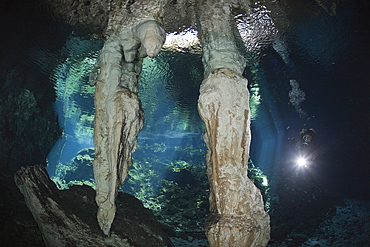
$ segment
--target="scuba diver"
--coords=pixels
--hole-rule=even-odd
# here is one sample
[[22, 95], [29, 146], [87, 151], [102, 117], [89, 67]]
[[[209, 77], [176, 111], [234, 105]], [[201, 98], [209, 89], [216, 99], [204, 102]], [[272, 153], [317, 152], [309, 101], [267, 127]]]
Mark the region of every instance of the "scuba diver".
[[300, 135], [299, 140], [296, 144], [295, 147], [296, 153], [297, 151], [298, 157], [297, 164], [301, 166], [307, 167], [308, 163], [312, 163], [316, 159], [318, 155], [317, 150], [317, 139], [316, 130], [312, 128], [308, 129], [303, 129], [300, 131]]

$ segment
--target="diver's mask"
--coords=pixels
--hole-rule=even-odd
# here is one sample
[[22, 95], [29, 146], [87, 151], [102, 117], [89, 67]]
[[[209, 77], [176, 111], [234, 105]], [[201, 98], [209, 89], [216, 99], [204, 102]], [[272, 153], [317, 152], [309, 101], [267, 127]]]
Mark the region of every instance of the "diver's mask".
[[307, 144], [311, 142], [312, 137], [310, 135], [306, 134], [302, 137], [303, 141], [303, 144]]

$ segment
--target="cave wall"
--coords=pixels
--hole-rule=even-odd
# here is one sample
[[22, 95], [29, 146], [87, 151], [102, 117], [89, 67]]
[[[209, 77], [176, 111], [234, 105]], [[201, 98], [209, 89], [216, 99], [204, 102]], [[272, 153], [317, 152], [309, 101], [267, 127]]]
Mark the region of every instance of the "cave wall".
[[46, 157], [61, 133], [53, 107], [55, 96], [53, 85], [48, 78], [59, 59], [52, 53], [63, 45], [66, 35], [72, 29], [64, 24], [51, 21], [37, 6], [34, 1], [27, 1], [18, 0], [14, 1], [1, 1], [0, 6], [0, 27], [3, 33], [0, 43], [0, 172], [0, 219], [2, 223], [0, 227], [0, 246], [44, 246], [40, 231], [29, 210], [24, 203], [23, 197], [16, 186], [13, 178], [15, 173], [21, 166], [46, 165]]
[[[22, 12], [22, 8], [17, 8], [18, 1], [11, 4], [4, 4], [1, 15], [4, 19], [0, 25], [5, 34], [1, 41], [1, 46], [7, 49], [1, 49], [0, 73], [0, 142], [1, 172], [11, 176], [21, 165], [38, 164], [45, 164], [45, 158], [58, 137], [60, 132], [53, 106], [55, 98], [53, 87], [49, 80], [49, 73], [57, 63], [55, 57], [49, 57], [45, 51], [56, 49], [61, 45], [64, 38], [64, 25], [50, 22], [48, 18], [40, 17], [37, 9], [31, 1], [28, 5], [30, 12]], [[59, 37], [59, 43], [48, 43], [50, 34]], [[47, 31], [51, 29], [55, 31], [51, 33]], [[58, 32], [56, 28], [61, 28]]]

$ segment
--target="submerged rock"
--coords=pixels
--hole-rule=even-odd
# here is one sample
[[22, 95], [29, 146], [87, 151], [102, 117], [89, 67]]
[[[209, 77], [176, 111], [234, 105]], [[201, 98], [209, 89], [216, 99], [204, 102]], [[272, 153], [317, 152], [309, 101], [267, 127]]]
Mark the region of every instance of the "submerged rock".
[[96, 213], [98, 208], [94, 201], [95, 192], [91, 187], [85, 186], [73, 186], [68, 190], [62, 191], [58, 190], [54, 183], [50, 180], [44, 167], [40, 166], [34, 166], [30, 167], [23, 167], [15, 174], [15, 181], [22, 194], [24, 195], [26, 203], [38, 225], [41, 231], [46, 246], [114, 246], [173, 246], [160, 227], [151, 211], [143, 207], [140, 201], [131, 195], [124, 193], [119, 193], [117, 199], [117, 211], [115, 220], [112, 226], [110, 236], [105, 236], [100, 229], [96, 220]]

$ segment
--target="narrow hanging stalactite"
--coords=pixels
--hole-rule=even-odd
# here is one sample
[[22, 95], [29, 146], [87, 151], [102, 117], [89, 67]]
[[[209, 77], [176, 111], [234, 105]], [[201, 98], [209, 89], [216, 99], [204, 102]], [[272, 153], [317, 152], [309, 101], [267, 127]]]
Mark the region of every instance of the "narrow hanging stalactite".
[[203, 49], [203, 62], [205, 69], [205, 77], [201, 85], [198, 106], [199, 112], [206, 126], [204, 138], [208, 148], [206, 157], [207, 173], [210, 183], [210, 214], [207, 219], [206, 226], [206, 233], [210, 247], [237, 246], [266, 246], [270, 237], [269, 215], [264, 211], [264, 206], [261, 194], [257, 187], [247, 178], [248, 159], [251, 136], [250, 131], [250, 118], [248, 82], [242, 75], [245, 65], [245, 60], [238, 51], [230, 22], [230, 5], [215, 1], [205, 1], [201, 6], [199, 13], [200, 36]]
[[154, 1], [150, 2], [154, 5], [148, 5], [148, 0], [144, 3], [136, 3], [151, 11], [144, 11], [137, 8], [135, 12], [124, 9], [120, 9], [114, 14], [114, 18], [110, 23], [108, 30], [112, 33], [100, 53], [99, 58], [90, 78], [90, 84], [96, 84], [95, 99], [94, 141], [95, 147], [94, 174], [96, 182], [96, 202], [98, 206], [97, 220], [103, 232], [108, 236], [115, 216], [116, 208], [115, 203], [118, 190], [125, 180], [132, 162], [132, 154], [136, 148], [138, 135], [143, 126], [144, 116], [138, 96], [138, 82], [142, 64], [142, 58], [148, 56], [152, 58], [156, 56], [164, 43], [165, 39], [165, 32], [158, 22], [153, 19], [159, 12], [159, 5]]

